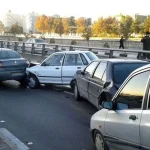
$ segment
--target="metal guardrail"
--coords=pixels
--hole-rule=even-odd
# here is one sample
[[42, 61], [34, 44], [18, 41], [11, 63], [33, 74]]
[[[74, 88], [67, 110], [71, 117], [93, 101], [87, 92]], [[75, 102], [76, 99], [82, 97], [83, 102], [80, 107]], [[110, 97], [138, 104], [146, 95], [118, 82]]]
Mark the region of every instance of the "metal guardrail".
[[[150, 51], [139, 50], [121, 49], [106, 48], [94, 47], [89, 47], [81, 46], [69, 45], [51, 44], [46, 44], [38, 43], [42, 46], [41, 47], [37, 46], [37, 44], [26, 43], [22, 42], [14, 41], [0, 41], [0, 47], [3, 48], [8, 48], [13, 49], [21, 53], [36, 54], [40, 55], [41, 56], [46, 56], [51, 54], [55, 52], [62, 51], [67, 51], [84, 50], [91, 51], [97, 54], [98, 55], [103, 55], [109, 57], [107, 58], [122, 57], [129, 57], [127, 56], [131, 54], [134, 55], [139, 59], [143, 59], [143, 53], [150, 54]], [[115, 54], [120, 54], [117, 56], [115, 56]], [[103, 54], [101, 53], [102, 51], [103, 53]]]

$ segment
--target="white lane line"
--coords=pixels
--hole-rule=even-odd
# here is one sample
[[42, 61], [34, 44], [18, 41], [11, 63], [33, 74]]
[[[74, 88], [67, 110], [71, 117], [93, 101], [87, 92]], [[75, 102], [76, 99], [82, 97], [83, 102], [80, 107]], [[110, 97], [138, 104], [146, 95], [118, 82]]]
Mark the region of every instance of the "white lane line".
[[33, 143], [31, 142], [27, 142], [27, 145], [33, 145]]
[[29, 150], [29, 148], [17, 138], [11, 133], [6, 129], [4, 128], [0, 128], [0, 137], [3, 141], [4, 140], [5, 143], [9, 145], [9, 147], [13, 150]]
[[74, 96], [74, 94], [70, 92], [66, 91], [64, 91], [64, 93]]
[[1, 120], [0, 123], [5, 123], [5, 121], [3, 120]]

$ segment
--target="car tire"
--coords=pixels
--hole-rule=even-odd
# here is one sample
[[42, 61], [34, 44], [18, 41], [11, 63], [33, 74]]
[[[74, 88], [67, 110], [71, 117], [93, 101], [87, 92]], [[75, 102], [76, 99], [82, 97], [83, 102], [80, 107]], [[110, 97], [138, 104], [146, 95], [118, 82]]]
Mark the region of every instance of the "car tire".
[[37, 89], [40, 85], [39, 81], [35, 75], [30, 75], [26, 78], [28, 78], [28, 86], [32, 89]]
[[22, 88], [27, 88], [28, 84], [27, 82], [27, 78], [25, 77], [17, 82], [21, 83], [20, 84]]
[[97, 130], [94, 132], [94, 137], [93, 138], [94, 140], [95, 150], [108, 150], [108, 147], [106, 143], [102, 134]]
[[80, 95], [77, 84], [76, 80], [74, 83], [74, 87], [73, 90], [74, 88], [74, 93], [75, 99], [76, 101], [80, 101], [81, 98]]

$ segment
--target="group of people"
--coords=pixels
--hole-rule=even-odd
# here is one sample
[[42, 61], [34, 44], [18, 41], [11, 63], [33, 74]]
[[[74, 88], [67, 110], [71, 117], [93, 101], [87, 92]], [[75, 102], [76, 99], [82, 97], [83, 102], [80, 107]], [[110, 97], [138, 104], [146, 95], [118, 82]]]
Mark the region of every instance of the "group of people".
[[[141, 41], [143, 44], [143, 50], [148, 51], [150, 51], [150, 33], [148, 32], [147, 31], [145, 35], [141, 40]], [[119, 49], [122, 49], [120, 48], [124, 49], [124, 41], [125, 41], [123, 37], [124, 36], [121, 36]], [[142, 54], [143, 56], [142, 55], [143, 59], [147, 59], [145, 58], [150, 59], [150, 54], [144, 53]], [[138, 57], [139, 57], [139, 56], [138, 55]]]

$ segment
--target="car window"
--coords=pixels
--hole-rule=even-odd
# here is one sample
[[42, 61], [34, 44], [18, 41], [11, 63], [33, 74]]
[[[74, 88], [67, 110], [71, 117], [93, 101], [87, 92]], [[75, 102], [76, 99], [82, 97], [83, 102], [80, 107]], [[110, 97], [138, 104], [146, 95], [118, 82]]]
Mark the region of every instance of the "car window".
[[14, 51], [8, 51], [9, 58], [21, 58], [21, 55]]
[[38, 43], [44, 43], [46, 42], [42, 39], [35, 39], [35, 42]]
[[5, 51], [0, 50], [0, 59], [8, 59], [9, 57], [8, 53], [9, 52]]
[[80, 57], [79, 54], [66, 54], [65, 61], [64, 62], [64, 66], [79, 66], [83, 65]]
[[88, 66], [87, 67], [85, 70], [85, 72], [89, 74], [90, 75], [92, 75], [94, 71], [98, 64], [98, 62], [93, 62]]
[[65, 54], [56, 54], [52, 56], [51, 57], [43, 63], [45, 64], [43, 65], [48, 66], [61, 66], [62, 64], [63, 59], [64, 55]]
[[[101, 80], [103, 76], [107, 66], [107, 62], [101, 62], [98, 66], [93, 76], [94, 79], [98, 79]], [[105, 75], [106, 75], [106, 74], [105, 73]]]
[[120, 84], [124, 83], [123, 82], [129, 75], [131, 73], [136, 69], [143, 66], [149, 64], [147, 63], [121, 63], [117, 64], [114, 64], [113, 69], [113, 76], [114, 76], [113, 78], [115, 83]]
[[121, 103], [126, 104], [128, 105], [129, 109], [141, 109], [143, 98], [145, 94], [146, 85], [150, 74], [150, 71], [146, 71], [148, 72], [139, 73], [141, 74], [136, 75], [129, 80], [129, 81], [125, 86], [117, 97], [116, 100], [117, 103]]
[[84, 65], [88, 65], [88, 61], [87, 60], [83, 54], [80, 54], [80, 56]]
[[85, 53], [91, 61], [97, 60], [99, 58], [92, 52], [89, 52]]

